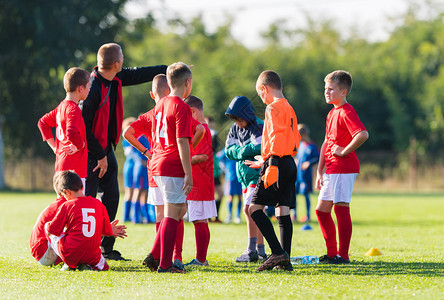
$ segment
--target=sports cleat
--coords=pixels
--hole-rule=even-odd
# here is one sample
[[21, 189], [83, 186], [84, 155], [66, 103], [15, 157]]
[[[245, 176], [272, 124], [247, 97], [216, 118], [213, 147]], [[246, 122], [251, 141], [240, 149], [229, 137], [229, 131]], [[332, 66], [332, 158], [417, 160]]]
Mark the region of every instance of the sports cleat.
[[319, 258], [319, 263], [329, 263], [333, 258], [328, 256], [326, 253], [325, 255], [324, 255], [320, 257]]
[[160, 266], [157, 270], [157, 273], [176, 273], [185, 274], [186, 272], [186, 270], [185, 269], [181, 269], [173, 265], [171, 265], [171, 267], [167, 269], [162, 269]]
[[93, 267], [87, 264], [80, 264], [77, 266], [77, 270], [82, 271], [92, 271], [93, 269]]
[[284, 254], [271, 254], [268, 258], [256, 271], [259, 272], [266, 270], [272, 270], [275, 266], [279, 266], [286, 267], [289, 263], [290, 265], [290, 258], [286, 252], [282, 253]]
[[337, 255], [329, 261], [329, 264], [349, 264], [350, 262], [350, 260], [347, 260], [338, 255]]
[[190, 262], [185, 265], [188, 266], [209, 266], [209, 264], [207, 260], [206, 259], [203, 263], [201, 262], [196, 258], [190, 261]]
[[150, 269], [150, 271], [157, 271], [160, 263], [160, 259], [154, 259], [154, 258], [150, 252], [143, 261], [143, 263], [142, 264]]
[[178, 259], [175, 259], [173, 263], [174, 267], [175, 265], [176, 267], [184, 270], [185, 269], [185, 265]]
[[126, 259], [123, 257], [122, 257], [120, 252], [116, 250], [113, 250], [107, 253], [102, 253], [104, 258], [107, 260], [113, 260], [120, 261], [118, 260], [126, 261], [130, 261], [130, 259]]
[[292, 264], [291, 263], [291, 262], [285, 266], [283, 266], [279, 265], [274, 267], [273, 269], [280, 270], [289, 271], [293, 271], [294, 269]]
[[258, 255], [256, 251], [254, 251], [254, 252], [248, 249], [246, 249], [242, 254], [241, 256], [237, 257], [235, 261], [238, 262], [254, 262], [258, 261]]
[[263, 261], [265, 261], [267, 258], [268, 257], [267, 254], [264, 254], [262, 255], [258, 253], [258, 260]]
[[240, 224], [241, 222], [241, 218], [240, 217], [236, 217], [234, 220], [235, 225], [236, 224]]

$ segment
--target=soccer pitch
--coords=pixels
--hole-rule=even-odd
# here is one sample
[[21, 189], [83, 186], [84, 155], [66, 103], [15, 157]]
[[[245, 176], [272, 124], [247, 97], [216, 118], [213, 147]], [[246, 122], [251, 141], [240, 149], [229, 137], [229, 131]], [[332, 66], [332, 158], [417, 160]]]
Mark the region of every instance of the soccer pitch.
[[[247, 233], [245, 224], [210, 224], [211, 238], [208, 256], [210, 267], [202, 268], [197, 267], [187, 268], [188, 274], [159, 274], [150, 272], [141, 262], [151, 247], [155, 232], [155, 224], [143, 225], [127, 224], [128, 239], [118, 240], [115, 248], [132, 261], [124, 262], [110, 261], [110, 272], [75, 271], [71, 272], [40, 266], [30, 254], [29, 239], [35, 221], [42, 210], [55, 199], [55, 193], [16, 193], [0, 192], [0, 241], [0, 299], [7, 299], [173, 299], [224, 299], [228, 298], [253, 299], [273, 298], [280, 299], [444, 299], [444, 198], [442, 194], [353, 194], [351, 212], [354, 226], [350, 249], [350, 258], [352, 262], [348, 265], [306, 265], [296, 266], [294, 272], [276, 271], [254, 272], [260, 263], [235, 263], [234, 259], [247, 247]], [[312, 222], [313, 231], [300, 231], [301, 224], [294, 223], [292, 255], [325, 255], [324, 242], [317, 222]], [[190, 261], [195, 256], [194, 226], [186, 222], [183, 252], [184, 263]], [[379, 248], [383, 256], [368, 257], [364, 255], [370, 248]], [[305, 209], [302, 199], [297, 198], [301, 214]], [[312, 200], [314, 207], [316, 199], [313, 195]]]

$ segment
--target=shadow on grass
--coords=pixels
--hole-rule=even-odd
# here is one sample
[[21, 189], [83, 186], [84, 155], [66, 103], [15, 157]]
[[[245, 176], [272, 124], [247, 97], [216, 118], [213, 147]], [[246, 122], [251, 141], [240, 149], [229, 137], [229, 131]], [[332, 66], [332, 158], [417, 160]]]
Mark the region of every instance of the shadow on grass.
[[[414, 275], [424, 277], [444, 277], [444, 262], [389, 262], [379, 261], [375, 262], [361, 261], [353, 261], [349, 264], [341, 265], [319, 264], [309, 265], [295, 265], [293, 273], [281, 270], [264, 271], [267, 273], [284, 273], [295, 276], [302, 276], [307, 275], [311, 276], [328, 274], [333, 275], [375, 276], [400, 275]], [[258, 263], [230, 263], [218, 262], [207, 267], [190, 266], [186, 268], [187, 272], [200, 272], [219, 273], [234, 274], [243, 273], [247, 274], [256, 273], [256, 269], [262, 264]], [[136, 265], [132, 263], [121, 262], [117, 264], [110, 263], [110, 269], [115, 272], [150, 272], [150, 270], [141, 263]]]
[[[328, 274], [333, 275], [375, 276], [406, 275], [414, 275], [424, 277], [444, 277], [444, 263], [438, 262], [425, 263], [421, 262], [353, 262], [347, 265], [330, 265], [326, 264], [306, 265], [296, 265], [293, 272], [289, 272], [281, 270], [266, 271], [263, 273], [277, 273], [286, 274], [294, 276], [303, 276], [307, 275], [311, 276]], [[219, 264], [208, 267], [187, 267], [187, 272], [191, 272], [196, 271], [200, 272], [233, 274], [238, 273], [255, 273], [260, 264], [247, 264], [243, 265], [237, 264], [229, 264], [227, 265]], [[146, 269], [136, 268], [136, 271], [149, 271]], [[114, 268], [113, 270], [119, 271]]]

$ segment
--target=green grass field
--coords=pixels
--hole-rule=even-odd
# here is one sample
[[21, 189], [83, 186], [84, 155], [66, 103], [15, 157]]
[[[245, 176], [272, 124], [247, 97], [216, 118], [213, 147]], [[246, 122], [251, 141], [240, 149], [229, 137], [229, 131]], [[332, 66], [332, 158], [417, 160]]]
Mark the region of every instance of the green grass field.
[[[269, 298], [302, 299], [444, 299], [444, 200], [442, 194], [355, 194], [352, 201], [353, 234], [350, 251], [352, 264], [337, 266], [327, 265], [298, 265], [293, 272], [276, 271], [254, 272], [259, 264], [234, 263], [234, 258], [240, 254], [247, 245], [247, 237], [245, 224], [236, 225], [210, 224], [211, 236], [208, 259], [211, 267], [203, 268], [188, 268], [188, 274], [159, 274], [150, 272], [140, 263], [153, 243], [155, 231], [155, 225], [128, 225], [128, 239], [117, 241], [116, 248], [133, 261], [127, 262], [110, 262], [111, 272], [96, 272], [86, 271], [64, 272], [57, 268], [41, 267], [30, 254], [29, 238], [34, 223], [39, 214], [54, 199], [55, 194], [10, 193], [2, 192], [0, 196], [0, 298], [5, 299], [84, 299], [88, 298], [111, 299], [230, 298], [255, 299]], [[325, 253], [324, 243], [317, 223], [312, 222], [313, 231], [300, 231], [301, 224], [294, 224], [292, 256], [301, 255], [321, 255]], [[194, 228], [188, 222], [185, 226], [184, 263], [194, 258]], [[368, 257], [363, 255], [372, 247], [380, 249], [384, 256]], [[298, 203], [303, 211], [302, 199]]]

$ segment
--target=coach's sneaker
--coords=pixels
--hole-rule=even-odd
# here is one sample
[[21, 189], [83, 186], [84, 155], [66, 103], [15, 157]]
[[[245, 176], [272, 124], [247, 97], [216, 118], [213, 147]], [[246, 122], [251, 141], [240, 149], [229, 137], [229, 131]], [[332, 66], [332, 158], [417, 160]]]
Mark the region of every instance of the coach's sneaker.
[[185, 265], [188, 266], [209, 266], [209, 264], [207, 260], [203, 261], [205, 262], [201, 262], [196, 258], [194, 259]]
[[350, 262], [350, 260], [345, 259], [338, 255], [337, 255], [329, 261], [329, 264], [349, 264]]
[[154, 258], [150, 252], [143, 261], [143, 263], [142, 264], [147, 267], [152, 271], [157, 271], [160, 263], [160, 259], [154, 259]]
[[178, 259], [175, 259], [173, 263], [173, 265], [177, 267], [177, 268], [184, 269], [185, 269], [185, 265]]
[[246, 249], [242, 254], [241, 256], [237, 257], [235, 261], [238, 262], [254, 262], [258, 261], [258, 255], [256, 251], [252, 251], [248, 249]]
[[112, 251], [106, 253], [102, 253], [105, 259], [108, 260], [113, 260], [120, 261], [118, 260], [126, 261], [130, 261], [130, 259], [126, 259], [123, 257], [122, 256], [120, 252], [116, 250], [112, 250]]
[[330, 262], [334, 257], [333, 258], [329, 256], [326, 254], [320, 257], [319, 258], [319, 263], [330, 263]]
[[286, 267], [290, 262], [290, 258], [286, 252], [282, 253], [284, 254], [271, 254], [268, 258], [256, 271], [259, 272], [266, 270], [271, 270], [275, 267], [279, 265], [279, 266]]
[[162, 269], [160, 266], [157, 270], [157, 273], [176, 273], [185, 274], [186, 272], [186, 270], [185, 269], [181, 269], [173, 265], [171, 265], [171, 267], [167, 269]]

